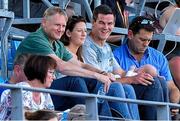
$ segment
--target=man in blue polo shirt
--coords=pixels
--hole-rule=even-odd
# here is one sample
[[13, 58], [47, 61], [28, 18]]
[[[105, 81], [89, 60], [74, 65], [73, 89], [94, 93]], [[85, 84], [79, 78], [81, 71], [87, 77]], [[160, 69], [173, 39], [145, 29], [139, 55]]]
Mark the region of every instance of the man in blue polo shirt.
[[[165, 80], [160, 80], [163, 88], [164, 88], [164, 98], [166, 98], [168, 96], [166, 94], [167, 93], [167, 84], [170, 91], [170, 98], [171, 102], [178, 102], [179, 101], [179, 93], [178, 90], [174, 84], [172, 77], [169, 69], [168, 62], [166, 58], [162, 53], [151, 47], [148, 47], [153, 35], [153, 31], [154, 31], [153, 22], [149, 19], [141, 16], [140, 17], [137, 17], [132, 22], [130, 25], [128, 30], [128, 39], [127, 39], [127, 42], [121, 46], [116, 49], [115, 49], [113, 53], [118, 63], [125, 70], [128, 71], [128, 69], [133, 65], [135, 65], [137, 68], [142, 67], [143, 65], [150, 64], [157, 68], [156, 68], [158, 72], [157, 72], [160, 76], [164, 76], [165, 77]], [[139, 85], [133, 85], [133, 86], [137, 95], [137, 98], [142, 98], [144, 96], [143, 93], [141, 93], [143, 91], [139, 88]], [[149, 115], [150, 116], [151, 114], [145, 114], [145, 112], [141, 111], [141, 115], [143, 120], [144, 115]], [[165, 99], [166, 102], [168, 99]], [[167, 84], [166, 83], [165, 80], [167, 81]], [[172, 91], [174, 94], [172, 95]]]

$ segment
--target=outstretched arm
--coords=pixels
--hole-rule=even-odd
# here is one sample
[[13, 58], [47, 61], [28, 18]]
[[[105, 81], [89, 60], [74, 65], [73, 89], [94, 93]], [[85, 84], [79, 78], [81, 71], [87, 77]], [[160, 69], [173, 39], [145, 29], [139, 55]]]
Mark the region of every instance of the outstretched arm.
[[94, 72], [90, 70], [88, 70], [79, 65], [76, 61], [71, 60], [67, 62], [64, 61], [58, 57], [54, 54], [50, 54], [49, 56], [56, 60], [57, 64], [57, 70], [60, 72], [65, 75], [74, 76], [78, 76], [91, 78], [96, 79], [102, 82], [103, 84], [104, 82], [105, 91], [107, 92], [109, 88], [111, 81], [109, 77], [105, 75], [97, 73], [98, 72]]

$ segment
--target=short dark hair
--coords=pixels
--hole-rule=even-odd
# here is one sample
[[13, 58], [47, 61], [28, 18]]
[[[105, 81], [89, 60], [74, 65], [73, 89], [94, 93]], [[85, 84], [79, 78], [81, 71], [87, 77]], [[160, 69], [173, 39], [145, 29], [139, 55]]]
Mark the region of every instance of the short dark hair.
[[76, 24], [80, 22], [82, 22], [86, 23], [86, 21], [84, 17], [80, 16], [73, 16], [69, 18], [66, 26], [65, 33], [63, 35], [61, 40], [64, 45], [67, 46], [70, 44], [69, 39], [70, 38], [66, 35], [66, 31], [69, 30], [71, 33], [75, 27]]
[[113, 14], [114, 18], [114, 22], [115, 20], [115, 15], [112, 10], [108, 5], [103, 4], [98, 6], [94, 9], [93, 14], [93, 20], [96, 21], [97, 20], [98, 14], [105, 14], [105, 15], [109, 14]]
[[154, 32], [155, 29], [153, 23], [155, 22], [150, 19], [146, 17], [142, 16], [137, 16], [139, 17], [134, 18], [131, 23], [129, 27], [129, 30], [132, 30], [133, 34], [137, 34], [141, 29], [145, 29], [145, 30], [150, 32]]
[[30, 55], [31, 54], [22, 54], [18, 55], [15, 59], [13, 65], [13, 69], [15, 65], [18, 65], [24, 68], [24, 66]]
[[48, 56], [38, 55], [31, 55], [27, 61], [26, 61], [24, 69], [24, 72], [28, 80], [30, 81], [34, 79], [36, 79], [41, 80], [39, 81], [43, 84], [45, 83], [45, 79], [47, 75], [48, 69], [55, 69], [57, 65], [55, 60]]
[[25, 119], [30, 120], [49, 120], [53, 118], [58, 118], [57, 114], [53, 111], [49, 110], [37, 110], [39, 111], [31, 112], [25, 112]]

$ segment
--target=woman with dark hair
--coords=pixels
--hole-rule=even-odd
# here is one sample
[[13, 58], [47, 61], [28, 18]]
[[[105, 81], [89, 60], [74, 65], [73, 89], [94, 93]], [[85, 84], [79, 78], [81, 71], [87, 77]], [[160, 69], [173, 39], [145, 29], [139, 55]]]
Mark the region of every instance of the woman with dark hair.
[[87, 33], [86, 24], [86, 20], [81, 16], [73, 16], [68, 20], [66, 28], [65, 33], [62, 38], [64, 39], [61, 40], [63, 43], [73, 56], [75, 58], [81, 61], [84, 61], [82, 60], [81, 51], [81, 47], [85, 40]]
[[[37, 88], [46, 88], [50, 87], [51, 84], [54, 78], [55, 78], [54, 73], [55, 69], [57, 65], [55, 60], [48, 56], [35, 55], [31, 55], [33, 56], [30, 56], [26, 63], [24, 68], [24, 72], [27, 78], [27, 81], [21, 82], [16, 84], [16, 85], [21, 86]], [[53, 106], [52, 100], [49, 94], [47, 93], [35, 92], [24, 90], [22, 92], [22, 97], [23, 105], [26, 110], [35, 110], [46, 109], [53, 110], [54, 108], [54, 104]], [[0, 119], [3, 120], [7, 120], [11, 119], [11, 109], [12, 103], [11, 96], [11, 92], [10, 90], [6, 90], [1, 98], [0, 111]]]

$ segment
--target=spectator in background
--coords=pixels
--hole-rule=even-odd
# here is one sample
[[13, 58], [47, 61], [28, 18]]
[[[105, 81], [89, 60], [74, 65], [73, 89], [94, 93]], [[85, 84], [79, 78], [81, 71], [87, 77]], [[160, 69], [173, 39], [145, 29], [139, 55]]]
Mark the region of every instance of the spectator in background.
[[[179, 59], [180, 53], [179, 49], [180, 47], [180, 43], [177, 43], [176, 49], [174, 50], [173, 51], [170, 55], [167, 56], [168, 59], [170, 59], [170, 62], [169, 62], [172, 75], [176, 84], [179, 89], [180, 89], [180, 79], [178, 75], [179, 75], [178, 71], [179, 73], [178, 65], [179, 67]], [[175, 12], [176, 8], [180, 8], [180, 0], [175, 0], [176, 4], [175, 5], [171, 5], [167, 7], [163, 10], [163, 13], [160, 17], [160, 25], [164, 28], [166, 25], [169, 19], [173, 12]], [[176, 33], [178, 35], [180, 35], [180, 27]], [[179, 102], [178, 100], [175, 102]], [[172, 93], [174, 92], [170, 93], [173, 95]], [[176, 95], [173, 96], [176, 97]], [[173, 56], [178, 56], [176, 57]], [[175, 63], [176, 62], [178, 63]]]
[[65, 10], [66, 13], [68, 18], [69, 18], [74, 15], [75, 15], [75, 12], [73, 6], [70, 5], [69, 4]]
[[[172, 5], [172, 4], [165, 8], [163, 11], [162, 15], [160, 17], [159, 21], [160, 25], [164, 28], [166, 25], [168, 21], [172, 14], [173, 13], [175, 12], [176, 8], [180, 8], [180, 0], [175, 0], [176, 4], [174, 5]], [[172, 52], [168, 55], [167, 56], [167, 57], [169, 61], [172, 57], [176, 56], [180, 56], [180, 50], [179, 52], [180, 44], [178, 41], [176, 47], [173, 51], [174, 52]], [[176, 33], [176, 35], [180, 35], [180, 26]]]
[[132, 3], [133, 5], [134, 0], [125, 0], [125, 2], [127, 6], [131, 6]]
[[[159, 20], [160, 24], [163, 28], [165, 27], [168, 21], [172, 14], [173, 13], [175, 12], [176, 8], [180, 8], [180, 0], [175, 0], [175, 4], [173, 6], [172, 4], [165, 8], [163, 11], [162, 15], [161, 15]], [[178, 42], [175, 49], [168, 55], [167, 56], [167, 57], [170, 61], [170, 66], [173, 77], [175, 76], [175, 78], [177, 78], [176, 73], [178, 72], [174, 73], [176, 71], [173, 71], [177, 69], [176, 68], [174, 65], [174, 61], [175, 61], [179, 60], [175, 57], [171, 62], [171, 58], [175, 56], [180, 56], [180, 50], [179, 52], [180, 44], [179, 42]], [[180, 93], [178, 90], [177, 92], [177, 88], [173, 86], [170, 86], [170, 98], [171, 102], [179, 103], [180, 99], [180, 96], [177, 96], [177, 93]], [[180, 37], [180, 26], [176, 33], [176, 35], [179, 35]], [[175, 82], [179, 80], [174, 80]], [[176, 112], [179, 110], [175, 111]]]
[[[13, 68], [12, 77], [11, 75], [10, 80], [9, 80], [4, 83], [9, 84], [14, 84], [24, 81], [28, 80], [27, 79], [25, 75], [23, 70], [24, 68], [25, 63], [29, 56], [28, 54], [21, 54], [23, 55], [19, 55], [14, 61]], [[0, 96], [1, 94], [1, 93], [6, 89], [1, 87], [0, 90]]]
[[102, 3], [102, 4], [106, 4], [107, 5], [112, 9], [113, 13], [115, 13], [116, 17], [115, 26], [118, 27], [127, 28], [128, 26], [128, 17], [125, 10], [126, 3], [125, 0], [103, 0]]
[[[46, 88], [50, 87], [51, 84], [55, 77], [54, 73], [57, 65], [55, 60], [48, 56], [47, 56], [34, 55], [30, 56], [26, 63], [24, 68], [24, 72], [27, 78], [27, 81], [21, 82], [16, 84], [17, 86], [21, 86], [39, 88]], [[51, 99], [50, 95], [48, 93], [34, 92], [23, 90], [22, 93], [22, 97], [23, 105], [26, 110], [34, 110], [45, 109], [54, 110], [54, 106]], [[10, 108], [12, 105], [11, 95], [11, 91], [9, 90], [5, 90], [7, 91], [4, 91], [1, 97], [0, 110], [0, 119], [3, 120], [10, 120], [11, 118], [11, 108]]]
[[[31, 0], [30, 4], [29, 2], [30, 6], [29, 5], [30, 9], [30, 17], [35, 18], [37, 18], [42, 17], [43, 13], [47, 8], [47, 6], [40, 0]], [[23, 0], [8, 0], [8, 10], [13, 11], [14, 13], [16, 18], [23, 18], [23, 6], [22, 8], [23, 4]]]
[[[125, 0], [103, 0], [102, 3], [102, 4], [106, 4], [107, 5], [112, 9], [113, 13], [115, 13], [116, 20], [115, 23], [115, 27], [126, 28], [128, 27], [128, 15], [129, 15], [127, 10], [125, 10], [126, 3]], [[120, 35], [114, 34], [110, 36], [109, 36], [107, 40], [108, 42], [118, 45], [120, 45], [120, 40], [122, 39], [123, 41], [124, 35]]]
[[[163, 14], [161, 15], [159, 20], [160, 24], [163, 28], [165, 27], [168, 21], [172, 14], [173, 13], [175, 12], [176, 8], [179, 8], [180, 6], [180, 0], [175, 0], [176, 4], [175, 5], [171, 5], [167, 7], [163, 10]], [[176, 34], [179, 35], [180, 35], [180, 26]]]
[[[134, 19], [130, 25], [128, 32], [128, 37], [127, 42], [123, 45], [119, 47], [114, 51], [114, 55], [117, 61], [121, 66], [123, 69], [127, 71], [130, 67], [130, 66], [134, 65], [138, 68], [144, 65], [149, 64], [153, 65], [157, 70], [158, 75], [163, 76], [165, 77], [166, 81], [165, 80], [161, 80], [161, 81], [157, 78], [155, 78], [156, 82], [162, 84], [158, 87], [156, 87], [153, 83], [152, 88], [163, 88], [164, 96], [164, 101], [168, 101], [167, 96], [168, 98], [167, 91], [167, 85], [168, 85], [171, 92], [171, 89], [174, 89], [173, 93], [174, 97], [171, 101], [177, 103], [177, 100], [179, 100], [179, 93], [172, 79], [168, 64], [168, 62], [166, 58], [163, 54], [156, 50], [151, 47], [148, 46], [151, 41], [153, 34], [154, 29], [153, 24], [153, 22], [149, 19], [145, 17], [141, 16], [139, 16]], [[146, 108], [142, 108], [142, 105], [141, 107], [140, 114], [142, 120], [148, 119], [155, 120], [156, 118], [156, 108], [152, 106], [152, 107], [151, 111], [146, 112]], [[145, 99], [147, 98], [139, 87], [143, 87], [140, 85], [133, 85], [134, 88], [138, 99]], [[154, 91], [154, 96], [152, 92], [152, 99], [149, 100], [154, 100], [154, 97], [156, 97], [157, 91]], [[145, 86], [141, 89], [148, 90], [149, 90], [150, 86]], [[155, 89], [150, 89], [152, 90], [154, 90]]]

